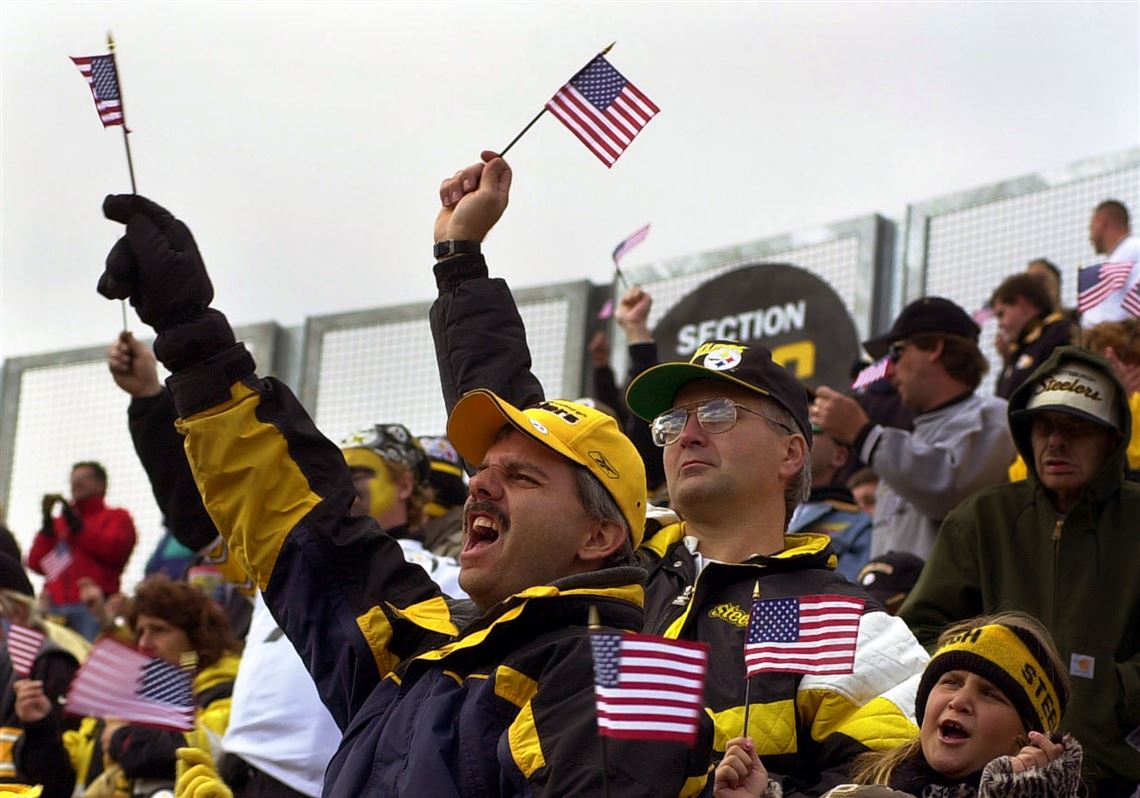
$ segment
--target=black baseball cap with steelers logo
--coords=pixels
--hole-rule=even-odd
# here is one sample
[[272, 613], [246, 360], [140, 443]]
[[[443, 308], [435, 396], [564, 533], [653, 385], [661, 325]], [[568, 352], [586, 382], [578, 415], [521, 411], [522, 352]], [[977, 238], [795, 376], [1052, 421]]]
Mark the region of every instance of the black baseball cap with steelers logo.
[[771, 352], [763, 346], [725, 339], [703, 342], [688, 362], [677, 362], [661, 364], [647, 370], [633, 379], [627, 391], [627, 403], [631, 410], [642, 419], [650, 421], [673, 406], [676, 395], [689, 382], [708, 379], [717, 380], [736, 385], [773, 400], [789, 412], [810, 446], [812, 439], [806, 390], [789, 370], [772, 360]]

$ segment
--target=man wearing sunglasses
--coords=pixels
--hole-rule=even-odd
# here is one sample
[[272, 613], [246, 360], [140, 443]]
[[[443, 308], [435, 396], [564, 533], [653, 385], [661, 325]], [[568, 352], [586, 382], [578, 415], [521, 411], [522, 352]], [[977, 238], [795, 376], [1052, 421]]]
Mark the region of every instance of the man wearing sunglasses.
[[1016, 454], [1006, 421], [1006, 402], [998, 397], [979, 396], [975, 392], [989, 365], [977, 347], [979, 327], [960, 306], [941, 297], [924, 297], [905, 307], [888, 332], [863, 344], [873, 358], [888, 358], [887, 377], [898, 391], [904, 406], [915, 413], [913, 432], [873, 424], [856, 401], [828, 387], [820, 387], [811, 411], [812, 420], [836, 440], [845, 443], [881, 477], [873, 530], [871, 556], [876, 557], [889, 551], [907, 551], [926, 559], [931, 553], [942, 518], [961, 502], [980, 489], [1005, 482], [1007, 469]]

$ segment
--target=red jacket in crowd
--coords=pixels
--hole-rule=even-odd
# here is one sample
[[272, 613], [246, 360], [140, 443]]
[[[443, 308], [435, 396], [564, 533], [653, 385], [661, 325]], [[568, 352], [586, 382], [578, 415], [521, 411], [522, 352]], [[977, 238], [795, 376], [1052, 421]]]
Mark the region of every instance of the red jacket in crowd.
[[53, 518], [54, 534], [47, 533], [43, 530], [37, 533], [28, 556], [28, 567], [42, 574], [41, 561], [62, 540], [70, 547], [73, 560], [70, 566], [54, 580], [46, 581], [45, 588], [55, 605], [79, 603], [77, 583], [80, 578], [89, 577], [109, 596], [120, 591], [120, 577], [129, 559], [136, 542], [136, 530], [127, 510], [106, 506], [102, 497], [97, 496], [80, 500], [70, 506], [83, 523], [78, 532], [73, 533], [63, 517]]

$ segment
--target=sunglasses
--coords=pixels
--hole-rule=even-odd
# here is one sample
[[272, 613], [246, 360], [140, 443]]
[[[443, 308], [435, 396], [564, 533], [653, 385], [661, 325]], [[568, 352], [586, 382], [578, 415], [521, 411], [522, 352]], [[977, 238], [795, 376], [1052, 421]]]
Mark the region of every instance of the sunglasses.
[[887, 353], [887, 360], [893, 364], [897, 364], [901, 358], [905, 349], [909, 344], [907, 340], [894, 341], [889, 345]]
[[672, 408], [656, 417], [651, 424], [652, 441], [660, 448], [674, 443], [682, 436], [690, 415], [695, 412], [698, 423], [702, 430], [710, 434], [719, 434], [731, 430], [737, 423], [740, 410], [760, 417], [770, 424], [779, 428], [788, 434], [796, 434], [787, 425], [760, 412], [725, 398], [719, 398], [696, 404]]

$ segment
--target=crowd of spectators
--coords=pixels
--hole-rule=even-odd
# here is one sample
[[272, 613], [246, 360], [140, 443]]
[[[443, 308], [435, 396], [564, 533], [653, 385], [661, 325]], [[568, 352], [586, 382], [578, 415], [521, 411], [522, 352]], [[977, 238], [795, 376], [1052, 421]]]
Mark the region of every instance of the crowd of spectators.
[[[1140, 512], [1140, 434], [1132, 426], [1140, 404], [1140, 322], [1120, 307], [1140, 279], [1140, 251], [1123, 204], [1108, 200], [1093, 211], [1089, 236], [1098, 254], [1136, 264], [1127, 284], [1083, 316], [1060, 306], [1061, 269], [1041, 258], [1001, 281], [991, 295], [1002, 365], [992, 397], [980, 389], [986, 371], [977, 319], [946, 297], [917, 298], [863, 348], [885, 364], [885, 377], [863, 388], [802, 384], [757, 341], [705, 340], [687, 362], [662, 361], [648, 323], [653, 297], [636, 285], [619, 296], [613, 318], [628, 349], [629, 374], [620, 383], [610, 366], [610, 329], [590, 340], [591, 392], [572, 401], [548, 396], [531, 371], [524, 326], [508, 286], [491, 275], [480, 245], [508, 207], [512, 170], [492, 152], [442, 183], [435, 231], [438, 296], [430, 315], [448, 421], [446, 435], [418, 435], [396, 420], [360, 419], [359, 431], [334, 444], [322, 435], [286, 384], [261, 376], [221, 312], [190, 229], [162, 207], [137, 195], [108, 196], [103, 212], [127, 229], [108, 257], [98, 290], [108, 298], [127, 298], [157, 334], [153, 350], [124, 332], [106, 354], [112, 380], [126, 395], [131, 441], [148, 477], [166, 529], [142, 583], [126, 591], [119, 583], [137, 537], [128, 511], [106, 505], [107, 471], [93, 459], [75, 463], [68, 498], [49, 492], [26, 560], [11, 535], [0, 536], [0, 606], [5, 628], [30, 627], [43, 635], [28, 672], [16, 672], [7, 645], [0, 649], [0, 783], [32, 785], [45, 796], [438, 796], [481, 795], [794, 796], [1140, 796], [1140, 548], [1132, 538]], [[594, 643], [609, 633], [652, 635], [709, 647], [708, 669], [695, 743], [616, 736], [599, 745]], [[67, 690], [93, 645], [109, 636], [191, 674], [196, 708], [190, 733], [67, 712]], [[850, 652], [812, 671], [747, 673], [743, 650], [755, 599], [782, 601], [794, 616], [815, 603], [859, 606]], [[38, 599], [24, 568], [45, 577]]]

